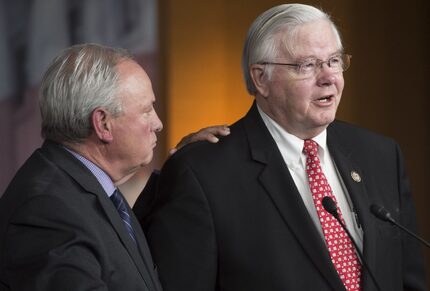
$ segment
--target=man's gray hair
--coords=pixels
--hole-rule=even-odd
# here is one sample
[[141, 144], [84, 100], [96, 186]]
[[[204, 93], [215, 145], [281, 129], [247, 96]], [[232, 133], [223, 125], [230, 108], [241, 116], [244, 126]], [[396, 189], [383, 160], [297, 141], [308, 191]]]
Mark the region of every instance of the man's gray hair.
[[91, 114], [97, 108], [104, 108], [116, 117], [122, 112], [121, 100], [116, 94], [118, 83], [118, 74], [115, 67], [124, 60], [133, 60], [132, 55], [125, 50], [107, 47], [95, 44], [83, 44], [70, 47], [64, 50], [55, 58], [43, 77], [39, 93], [39, 103], [42, 120], [42, 134], [44, 138], [60, 142], [80, 142], [91, 134], [92, 130], [91, 121]]
[[[332, 26], [338, 41], [339, 49], [342, 49], [342, 45], [340, 35], [335, 25], [328, 14], [312, 6], [301, 4], [284, 4], [274, 7], [266, 11], [256, 18], [249, 30], [245, 43], [242, 56], [242, 68], [248, 92], [252, 95], [256, 95], [257, 91], [250, 74], [250, 65], [265, 61], [272, 61], [277, 55], [280, 49], [280, 40], [287, 50], [291, 51], [292, 47], [289, 43], [297, 28], [302, 25], [319, 20], [327, 20]], [[275, 36], [280, 30], [286, 31], [285, 37], [281, 40]], [[266, 75], [270, 78], [272, 68], [266, 68]]]

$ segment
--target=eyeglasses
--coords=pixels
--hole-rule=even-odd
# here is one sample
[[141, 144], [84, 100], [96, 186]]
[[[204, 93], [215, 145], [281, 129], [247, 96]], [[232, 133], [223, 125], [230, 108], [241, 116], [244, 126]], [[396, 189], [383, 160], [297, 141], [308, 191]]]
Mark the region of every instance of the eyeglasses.
[[260, 62], [257, 64], [264, 65], [278, 65], [294, 67], [297, 77], [303, 78], [307, 78], [315, 76], [322, 68], [322, 67], [325, 62], [332, 72], [336, 73], [345, 71], [349, 68], [350, 64], [350, 60], [352, 56], [348, 54], [340, 54], [330, 58], [326, 61], [322, 61], [322, 60], [314, 58], [308, 59], [302, 62], [297, 64], [293, 64], [273, 62]]

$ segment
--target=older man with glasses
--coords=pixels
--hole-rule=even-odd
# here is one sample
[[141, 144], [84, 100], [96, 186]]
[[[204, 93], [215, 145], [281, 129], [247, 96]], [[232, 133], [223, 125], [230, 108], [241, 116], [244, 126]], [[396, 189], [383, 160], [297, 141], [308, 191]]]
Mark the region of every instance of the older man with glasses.
[[248, 114], [231, 127], [231, 135], [221, 139], [218, 144], [198, 143], [187, 146], [172, 157], [162, 169], [160, 186], [153, 214], [147, 230], [149, 242], [164, 290], [280, 290], [425, 290], [424, 267], [418, 244], [370, 214], [370, 206], [375, 203], [384, 206], [408, 228], [416, 229], [415, 212], [399, 146], [393, 140], [335, 119], [344, 86], [343, 73], [349, 68], [351, 56], [344, 53], [338, 30], [327, 14], [312, 6], [297, 4], [286, 4], [271, 8], [256, 19], [249, 30], [243, 53], [242, 65], [248, 92], [256, 98]]

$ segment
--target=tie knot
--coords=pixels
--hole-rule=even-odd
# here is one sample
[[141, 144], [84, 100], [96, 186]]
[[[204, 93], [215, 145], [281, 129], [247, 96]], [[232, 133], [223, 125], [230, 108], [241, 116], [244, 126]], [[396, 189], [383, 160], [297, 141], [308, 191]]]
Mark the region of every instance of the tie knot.
[[317, 156], [318, 154], [318, 143], [311, 139], [308, 139], [304, 141], [304, 145], [303, 149], [304, 153], [308, 156]]

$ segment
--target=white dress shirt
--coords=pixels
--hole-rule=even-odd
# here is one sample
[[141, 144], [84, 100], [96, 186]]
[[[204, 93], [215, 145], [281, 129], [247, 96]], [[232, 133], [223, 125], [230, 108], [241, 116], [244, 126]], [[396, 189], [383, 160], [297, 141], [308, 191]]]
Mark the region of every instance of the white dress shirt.
[[[310, 189], [306, 169], [306, 157], [303, 152], [304, 140], [301, 139], [287, 132], [257, 106], [259, 112], [265, 124], [276, 143], [289, 170], [302, 199], [313, 221], [324, 241], [324, 236], [317, 212], [315, 207]], [[346, 226], [362, 252], [363, 246], [363, 233], [357, 222], [352, 203], [338, 171], [332, 159], [329, 151], [327, 147], [327, 130], [324, 131], [312, 139], [319, 144], [318, 154], [320, 161], [321, 167], [333, 192], [343, 216]]]

